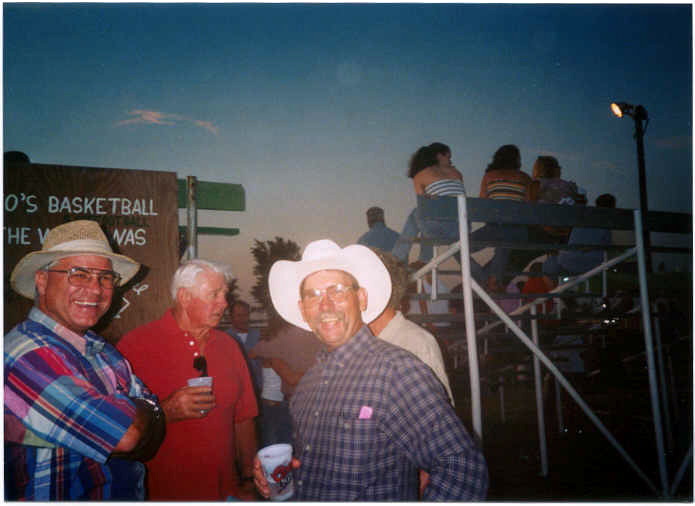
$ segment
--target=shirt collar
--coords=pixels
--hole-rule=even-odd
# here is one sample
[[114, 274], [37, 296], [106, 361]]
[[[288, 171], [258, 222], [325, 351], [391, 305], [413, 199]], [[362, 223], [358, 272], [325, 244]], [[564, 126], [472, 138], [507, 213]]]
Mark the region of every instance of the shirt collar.
[[[188, 331], [181, 329], [173, 313], [173, 309], [169, 307], [161, 319], [163, 331], [167, 334], [169, 334], [173, 336], [181, 342], [192, 348], [198, 349], [198, 344]], [[206, 344], [209, 350], [211, 343], [217, 340], [217, 334], [214, 327], [208, 330], [208, 336]], [[193, 345], [188, 344], [193, 341]]]
[[104, 339], [89, 329], [84, 335], [79, 335], [53, 319], [36, 307], [33, 307], [29, 313], [28, 318], [48, 328], [61, 338], [73, 346], [82, 354], [86, 356], [90, 356], [102, 351], [106, 343]]
[[392, 334], [398, 331], [401, 327], [405, 318], [401, 311], [397, 310], [395, 315], [387, 324], [382, 330], [379, 334], [380, 338], [388, 341]]
[[322, 363], [334, 362], [336, 364], [341, 366], [351, 361], [356, 356], [361, 353], [370, 341], [375, 338], [367, 326], [363, 324], [356, 334], [344, 344], [332, 351], [327, 351], [325, 348], [318, 352], [317, 357], [317, 362]]

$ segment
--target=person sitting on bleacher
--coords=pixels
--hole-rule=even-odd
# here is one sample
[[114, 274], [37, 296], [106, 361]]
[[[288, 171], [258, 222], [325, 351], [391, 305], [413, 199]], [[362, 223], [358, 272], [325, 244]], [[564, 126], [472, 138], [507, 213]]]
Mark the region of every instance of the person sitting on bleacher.
[[[539, 203], [566, 205], [572, 205], [586, 203], [581, 194], [575, 182], [561, 179], [561, 167], [557, 159], [552, 156], [539, 156], [536, 160], [533, 167], [533, 183], [531, 189], [531, 199]], [[569, 227], [560, 227], [540, 226], [530, 228], [532, 240], [540, 242], [555, 243], [566, 243], [571, 230]]]
[[[420, 148], [410, 157], [408, 177], [412, 178], [416, 195], [441, 196], [450, 196], [465, 193], [462, 175], [451, 162], [452, 157], [450, 148], [442, 143], [436, 142]], [[429, 238], [435, 238], [454, 241], [458, 239], [458, 227], [455, 223], [438, 221], [435, 216], [430, 219], [420, 217], [416, 209], [412, 210], [406, 221], [400, 236], [391, 252], [401, 261], [407, 263], [412, 245], [412, 240], [421, 233]], [[418, 260], [427, 263], [433, 258], [433, 245], [421, 242]]]
[[[514, 145], [503, 145], [495, 152], [492, 162], [487, 166], [485, 174], [481, 182], [480, 197], [496, 200], [508, 200], [522, 202], [531, 200], [531, 190], [532, 180], [530, 176], [521, 170], [521, 156], [518, 147]], [[526, 226], [508, 225], [493, 223], [489, 223], [471, 234], [471, 239], [476, 240], [511, 241], [522, 242], [528, 240], [528, 232]], [[485, 281], [488, 291], [499, 292], [504, 291], [503, 275], [509, 259], [510, 250], [506, 248], [496, 248], [495, 254], [488, 264], [482, 269], [485, 279], [479, 281]], [[476, 272], [478, 265], [471, 257], [471, 269], [473, 276], [477, 278]]]
[[[604, 260], [604, 252], [599, 249], [588, 249], [586, 250], [562, 250], [556, 255], [550, 255], [543, 264], [543, 273], [550, 275], [556, 275], [563, 273], [572, 275], [581, 274], [600, 265]], [[585, 228], [577, 227], [572, 230], [567, 245], [580, 244], [595, 244], [600, 245], [611, 243], [611, 230], [598, 228]], [[610, 194], [603, 194], [596, 198], [596, 207], [616, 208], [616, 198]]]

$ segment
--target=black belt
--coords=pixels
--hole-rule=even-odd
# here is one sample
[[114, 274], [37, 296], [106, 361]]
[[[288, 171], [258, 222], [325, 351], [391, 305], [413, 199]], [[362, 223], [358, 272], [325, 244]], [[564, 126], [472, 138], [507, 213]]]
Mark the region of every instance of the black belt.
[[261, 399], [261, 402], [266, 405], [271, 406], [280, 406], [285, 404], [285, 401], [277, 401], [266, 399]]

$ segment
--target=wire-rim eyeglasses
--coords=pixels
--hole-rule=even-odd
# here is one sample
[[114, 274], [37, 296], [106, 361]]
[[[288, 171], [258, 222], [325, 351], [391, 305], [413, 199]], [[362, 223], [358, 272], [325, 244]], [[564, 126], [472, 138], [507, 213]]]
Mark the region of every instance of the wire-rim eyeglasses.
[[108, 289], [113, 289], [119, 286], [121, 276], [117, 273], [113, 271], [81, 267], [72, 267], [66, 270], [54, 269], [43, 269], [47, 272], [67, 273], [67, 280], [70, 285], [82, 288], [89, 288], [95, 275], [101, 288]]

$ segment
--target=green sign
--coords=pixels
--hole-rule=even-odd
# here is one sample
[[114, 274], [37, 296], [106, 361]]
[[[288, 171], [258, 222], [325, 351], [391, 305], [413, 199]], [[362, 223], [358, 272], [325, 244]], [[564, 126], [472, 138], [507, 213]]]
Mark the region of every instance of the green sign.
[[[239, 211], [245, 211], [245, 194], [243, 186], [239, 184], [220, 183], [201, 181], [197, 181], [195, 189], [196, 197], [196, 208], [204, 210]], [[178, 189], [178, 208], [187, 208], [187, 184], [185, 179], [177, 179]]]

